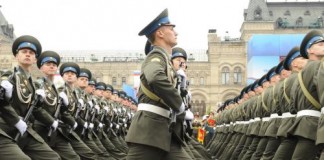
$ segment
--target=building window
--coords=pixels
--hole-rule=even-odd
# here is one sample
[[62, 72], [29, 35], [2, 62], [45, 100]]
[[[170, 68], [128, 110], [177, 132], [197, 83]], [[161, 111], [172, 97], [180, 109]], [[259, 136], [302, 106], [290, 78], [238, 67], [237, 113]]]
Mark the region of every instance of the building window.
[[230, 75], [229, 71], [229, 67], [223, 67], [221, 71], [222, 73], [222, 84], [224, 85], [229, 84], [229, 75]]
[[269, 15], [272, 16], [273, 16], [273, 12], [271, 11], [269, 11]]
[[322, 16], [324, 16], [324, 11], [322, 11]]
[[190, 84], [194, 85], [195, 84], [194, 81], [194, 77], [191, 77], [190, 80]]
[[307, 16], [311, 15], [310, 11], [308, 10], [306, 11], [305, 11], [304, 15], [308, 15]]
[[205, 85], [204, 78], [205, 77], [200, 77], [200, 85]]
[[296, 26], [299, 27], [303, 26], [303, 19], [304, 18], [300, 17], [296, 20]]
[[262, 20], [262, 11], [260, 7], [258, 6], [254, 12], [254, 20]]
[[126, 85], [126, 77], [122, 77], [122, 84], [124, 84], [125, 83]]
[[112, 85], [115, 86], [117, 85], [117, 78], [116, 77], [112, 77]]
[[290, 16], [291, 15], [289, 10], [288, 10], [283, 14], [286, 16]]
[[239, 67], [235, 67], [234, 70], [234, 84], [242, 84], [242, 69]]

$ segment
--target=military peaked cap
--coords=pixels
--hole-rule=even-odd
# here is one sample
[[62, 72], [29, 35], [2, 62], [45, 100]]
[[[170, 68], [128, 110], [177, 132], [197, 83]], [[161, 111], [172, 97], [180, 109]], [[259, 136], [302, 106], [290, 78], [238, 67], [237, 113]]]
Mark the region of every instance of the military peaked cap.
[[52, 62], [56, 64], [58, 67], [60, 63], [60, 56], [58, 55], [59, 54], [53, 51], [45, 51], [38, 57], [37, 62], [37, 67], [39, 68], [44, 64], [48, 62]]
[[308, 33], [307, 33], [302, 42], [300, 46], [300, 53], [302, 57], [303, 55], [303, 57], [308, 59], [308, 55], [307, 50], [308, 49], [314, 44], [324, 41], [323, 33], [321, 31], [317, 30], [313, 30]]
[[298, 57], [300, 56], [300, 49], [297, 45], [296, 47], [294, 47], [290, 50], [283, 63], [283, 67], [287, 70], [290, 70], [290, 66], [293, 60]]
[[60, 73], [62, 77], [64, 73], [69, 71], [74, 72], [77, 76], [78, 77], [80, 73], [80, 69], [79, 65], [73, 62], [67, 62], [63, 64], [62, 64], [60, 68]]
[[15, 57], [19, 50], [28, 48], [35, 52], [36, 56], [36, 58], [40, 55], [42, 51], [42, 47], [40, 43], [35, 37], [29, 35], [25, 35], [17, 38], [13, 43], [12, 48], [12, 52]]
[[170, 23], [170, 21], [168, 17], [168, 9], [166, 9], [162, 12], [151, 22], [143, 29], [140, 31], [138, 35], [140, 36], [145, 35], [147, 37], [148, 37], [153, 33], [159, 28], [162, 26], [175, 26], [175, 25]]

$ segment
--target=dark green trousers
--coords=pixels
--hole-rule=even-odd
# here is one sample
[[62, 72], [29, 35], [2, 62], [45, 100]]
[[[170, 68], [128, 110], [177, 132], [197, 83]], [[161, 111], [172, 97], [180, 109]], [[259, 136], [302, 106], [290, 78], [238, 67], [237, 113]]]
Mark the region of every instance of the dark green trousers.
[[192, 158], [188, 155], [184, 149], [177, 144], [171, 143], [170, 150], [170, 152], [167, 152], [161, 149], [155, 147], [139, 144], [133, 143], [129, 143], [129, 149], [126, 160], [183, 160], [192, 160]]
[[260, 160], [260, 158], [261, 158], [266, 147], [268, 142], [268, 137], [262, 137], [258, 145], [256, 150], [253, 154], [251, 158], [251, 160]]
[[126, 159], [126, 154], [118, 150], [109, 139], [105, 134], [106, 133], [103, 133], [104, 135], [102, 139], [100, 139], [101, 142], [106, 149], [110, 155], [116, 159], [121, 160]]
[[253, 154], [256, 150], [258, 145], [261, 138], [257, 136], [252, 136], [254, 137], [251, 144], [250, 145], [247, 151], [243, 157], [242, 160], [250, 160]]
[[230, 159], [233, 160], [237, 160], [239, 155], [243, 149], [244, 147], [245, 142], [247, 138], [248, 137], [244, 134], [243, 134], [237, 146], [236, 146]]
[[86, 145], [74, 131], [73, 130], [70, 137], [70, 142], [75, 152], [79, 155], [82, 160], [95, 160], [97, 159], [97, 155]]
[[269, 137], [268, 143], [264, 152], [263, 153], [262, 159], [265, 160], [272, 160], [280, 144], [280, 140], [279, 138]]
[[[12, 159], [27, 160], [31, 160], [19, 147], [12, 139], [0, 133], [0, 147], [1, 159], [7, 160]], [[1, 132], [1, 128], [0, 130]]]
[[239, 160], [241, 160], [247, 151], [253, 140], [253, 137], [251, 136], [247, 136], [247, 138], [245, 142], [244, 146], [241, 152], [238, 157]]
[[[211, 156], [203, 146], [202, 144], [198, 142], [194, 139], [193, 139], [189, 141], [189, 143], [199, 154], [199, 155], [203, 157], [204, 160], [208, 160], [211, 159]], [[200, 156], [195, 156], [195, 155], [193, 156], [198, 157]], [[194, 154], [196, 153], [194, 152], [193, 152]]]
[[315, 141], [313, 140], [297, 136], [298, 140], [298, 141], [295, 148], [292, 158], [292, 159], [297, 160], [314, 160], [316, 156], [316, 155], [319, 150], [318, 146], [315, 145]]
[[297, 143], [297, 138], [292, 136], [288, 136], [286, 139], [286, 137], [282, 137], [280, 138], [281, 142], [274, 156], [273, 160], [282, 160], [291, 159]]

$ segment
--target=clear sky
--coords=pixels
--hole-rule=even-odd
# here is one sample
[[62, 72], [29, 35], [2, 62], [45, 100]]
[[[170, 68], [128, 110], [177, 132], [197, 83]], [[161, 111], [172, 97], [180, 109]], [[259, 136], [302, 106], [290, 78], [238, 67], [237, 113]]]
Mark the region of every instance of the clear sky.
[[167, 7], [169, 10], [169, 18], [171, 22], [177, 25], [175, 29], [178, 33], [178, 46], [187, 49], [207, 49], [207, 39], [208, 29], [217, 29], [217, 35], [224, 36], [226, 31], [229, 31], [229, 35], [234, 38], [240, 37], [240, 28], [243, 21], [243, 12], [248, 6], [249, 0], [0, 0], [1, 10], [9, 24], [13, 24], [15, 36], [19, 36], [27, 34], [32, 35], [39, 39], [42, 44], [44, 50], [143, 50], [147, 38], [138, 36], [138, 32], [156, 17], [161, 12]]

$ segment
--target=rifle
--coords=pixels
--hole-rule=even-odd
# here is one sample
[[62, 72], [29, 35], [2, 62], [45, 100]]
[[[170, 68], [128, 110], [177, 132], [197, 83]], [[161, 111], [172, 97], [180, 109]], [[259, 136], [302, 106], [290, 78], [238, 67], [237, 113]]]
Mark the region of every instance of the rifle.
[[[169, 132], [172, 132], [174, 125], [175, 127], [176, 121], [176, 114], [174, 110], [170, 110], [172, 111], [171, 114], [171, 118], [170, 116], [171, 120], [171, 121], [169, 125]], [[178, 93], [181, 94], [180, 86], [181, 82], [181, 77], [179, 74], [177, 80], [177, 85]], [[182, 64], [181, 62], [180, 66], [180, 68]]]
[[[100, 123], [103, 123], [104, 118], [107, 113], [107, 112], [104, 108], [104, 111], [103, 111], [101, 116], [99, 120]], [[98, 132], [100, 129], [98, 125], [97, 130]]]
[[[91, 109], [89, 104], [88, 106], [87, 104], [86, 109], [87, 109], [84, 120], [87, 121], [87, 120], [89, 116], [89, 110]], [[83, 136], [85, 133], [86, 129], [84, 126], [82, 129], [81, 135]]]
[[[58, 102], [56, 110], [54, 115], [54, 119], [57, 120], [59, 115], [61, 106], [63, 102], [62, 103], [63, 99], [61, 97]], [[52, 128], [54, 127], [50, 127], [50, 129], [47, 135], [48, 138], [50, 138], [54, 129]]]
[[[23, 121], [27, 123], [29, 119], [32, 114], [33, 110], [36, 106], [40, 100], [41, 98], [41, 96], [39, 95], [35, 95], [35, 98], [32, 102], [24, 118], [23, 117]], [[18, 140], [22, 135], [21, 136], [20, 132], [18, 132], [15, 137], [15, 139], [14, 137], [15, 141], [19, 141]]]

